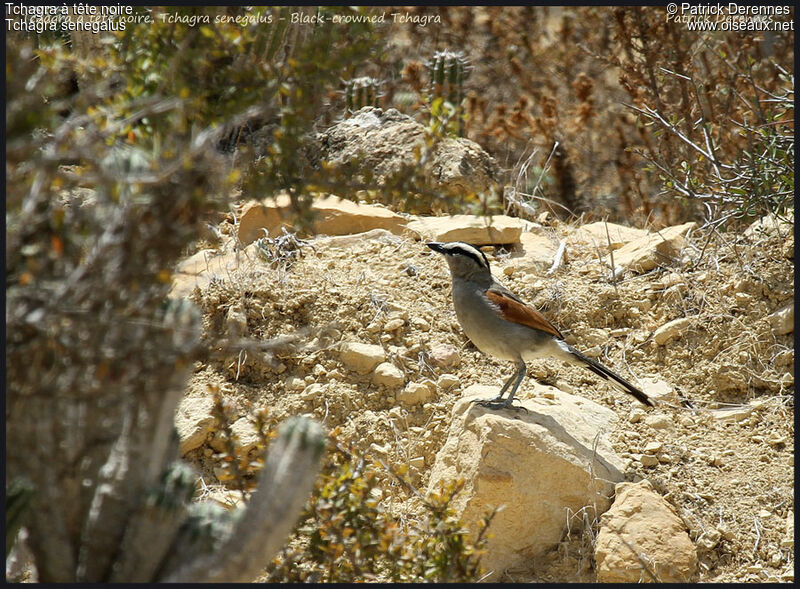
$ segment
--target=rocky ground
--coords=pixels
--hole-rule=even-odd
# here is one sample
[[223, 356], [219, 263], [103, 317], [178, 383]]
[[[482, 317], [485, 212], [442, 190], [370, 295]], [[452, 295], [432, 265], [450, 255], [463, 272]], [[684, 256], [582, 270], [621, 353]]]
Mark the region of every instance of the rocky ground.
[[[676, 231], [665, 251], [662, 238], [649, 245], [641, 232], [597, 224], [583, 228], [542, 218], [540, 223], [520, 223], [523, 231], [513, 242], [484, 248], [497, 276], [518, 295], [544, 312], [564, 333], [568, 342], [634, 379], [661, 401], [654, 410], [646, 410], [586, 371], [547, 359], [529, 365], [529, 377], [611, 408], [619, 418], [607, 435], [629, 481], [646, 480], [677, 513], [696, 551], [698, 563], [691, 580], [702, 582], [793, 581], [794, 444], [793, 225], [771, 222], [742, 234], [709, 233], [688, 225]], [[173, 296], [189, 296], [202, 308], [207, 339], [232, 335], [266, 341], [284, 337], [276, 348], [234, 355], [219, 362], [197, 366], [178, 416], [184, 454], [199, 469], [210, 496], [232, 496], [215, 477], [219, 456], [209, 425], [209, 387], [218, 387], [240, 415], [241, 440], [246, 438], [253, 411], [262, 407], [277, 421], [294, 414], [310, 414], [329, 428], [337, 427], [359, 448], [408, 467], [418, 488], [425, 490], [435, 459], [447, 436], [453, 406], [470, 384], [500, 385], [513, 367], [483, 355], [462, 334], [452, 307], [448, 266], [410, 231], [379, 229], [351, 236], [309, 238], [305, 244], [257, 242], [236, 252], [233, 243], [239, 221], [232, 217], [219, 227], [221, 240], [191, 257], [178, 276]], [[595, 519], [586, 530], [575, 529], [545, 555], [503, 574], [502, 581], [597, 581], [594, 550], [599, 524]], [[388, 487], [385, 504], [405, 518], [414, 518], [414, 507], [397, 488]], [[533, 383], [526, 380], [517, 396], [524, 400], [533, 393]], [[617, 255], [608, 257], [609, 238]]]

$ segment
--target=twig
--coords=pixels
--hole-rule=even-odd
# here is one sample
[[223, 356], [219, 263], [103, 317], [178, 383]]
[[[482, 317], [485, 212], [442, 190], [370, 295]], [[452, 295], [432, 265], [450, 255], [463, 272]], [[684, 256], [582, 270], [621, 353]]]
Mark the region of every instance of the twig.
[[566, 245], [565, 241], [560, 241], [556, 254], [555, 254], [553, 263], [550, 268], [546, 273], [548, 276], [552, 274], [560, 267], [561, 263], [565, 250]]

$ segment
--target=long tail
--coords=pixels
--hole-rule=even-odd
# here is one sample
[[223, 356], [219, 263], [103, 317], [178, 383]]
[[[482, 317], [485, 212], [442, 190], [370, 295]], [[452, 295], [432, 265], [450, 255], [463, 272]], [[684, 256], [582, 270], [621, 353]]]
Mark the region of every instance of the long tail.
[[654, 404], [648, 396], [638, 388], [630, 383], [620, 376], [596, 361], [586, 356], [567, 344], [565, 344], [570, 354], [577, 358], [590, 370], [599, 376], [607, 380], [617, 388], [633, 396], [642, 403], [653, 408]]

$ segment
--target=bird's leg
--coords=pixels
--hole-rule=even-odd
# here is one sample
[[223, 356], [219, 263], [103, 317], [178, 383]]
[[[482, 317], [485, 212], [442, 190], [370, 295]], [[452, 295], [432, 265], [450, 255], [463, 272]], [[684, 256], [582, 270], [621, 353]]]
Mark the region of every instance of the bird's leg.
[[[478, 401], [479, 405], [492, 409], [500, 409], [510, 407], [515, 394], [526, 374], [526, 365], [521, 359], [517, 365], [517, 370], [508, 380], [504, 385], [497, 397], [488, 400]], [[514, 384], [508, 397], [503, 401], [503, 395], [510, 385], [514, 380]]]
[[476, 401], [482, 404], [483, 403], [495, 403], [501, 401], [505, 392], [517, 376], [518, 373], [516, 371], [511, 374], [500, 390], [499, 394], [495, 397], [488, 400]]

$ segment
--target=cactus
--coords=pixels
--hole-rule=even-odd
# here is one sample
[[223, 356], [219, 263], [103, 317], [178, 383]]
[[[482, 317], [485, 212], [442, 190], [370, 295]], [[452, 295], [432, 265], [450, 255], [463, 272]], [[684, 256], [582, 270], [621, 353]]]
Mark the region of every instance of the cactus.
[[447, 131], [457, 136], [463, 136], [464, 132], [465, 113], [462, 104], [464, 96], [464, 81], [469, 75], [471, 68], [467, 59], [462, 52], [453, 52], [449, 50], [435, 52], [437, 53], [426, 63], [430, 77], [430, 105], [445, 102], [449, 103], [451, 112], [437, 113], [438, 109], [432, 108], [432, 115], [445, 119]]
[[345, 95], [346, 106], [345, 115], [346, 117], [366, 106], [372, 106], [377, 107], [379, 99], [381, 95], [379, 91], [380, 81], [374, 78], [368, 77], [359, 77], [349, 80], [343, 81], [345, 85], [344, 95]]
[[258, 486], [247, 506], [232, 513], [205, 509], [202, 513], [194, 512], [183, 527], [174, 544], [175, 550], [180, 550], [187, 538], [193, 538], [195, 545], [191, 551], [186, 551], [186, 559], [176, 563], [169, 563], [159, 580], [169, 582], [242, 582], [251, 581], [279, 549], [291, 531], [302, 508], [309, 497], [319, 468], [325, 444], [325, 436], [320, 425], [308, 418], [296, 417], [290, 419], [281, 426], [278, 438], [273, 442]]
[[14, 545], [19, 530], [22, 525], [32, 497], [34, 493], [34, 487], [30, 482], [22, 478], [16, 478], [11, 481], [6, 490], [6, 557], [8, 557], [11, 550]]
[[143, 501], [130, 518], [117, 560], [113, 566], [110, 582], [251, 582], [285, 541], [310, 494], [319, 469], [325, 438], [320, 424], [306, 418], [296, 417], [288, 420], [280, 427], [278, 437], [273, 443], [257, 489], [246, 506], [230, 511], [214, 503], [191, 503], [196, 477], [186, 463], [175, 462], [163, 474], [158, 486], [144, 494]]

